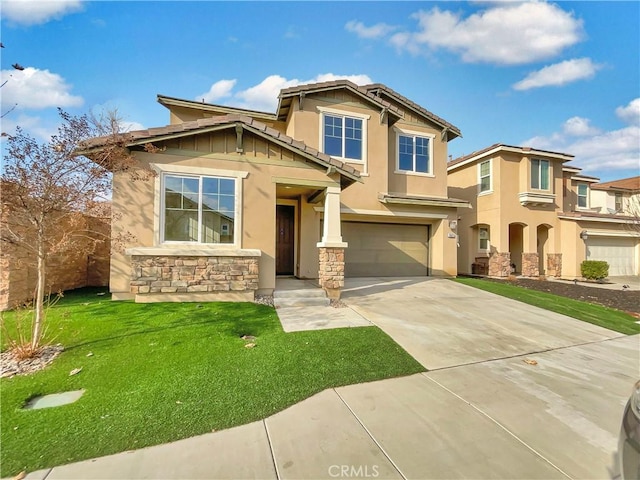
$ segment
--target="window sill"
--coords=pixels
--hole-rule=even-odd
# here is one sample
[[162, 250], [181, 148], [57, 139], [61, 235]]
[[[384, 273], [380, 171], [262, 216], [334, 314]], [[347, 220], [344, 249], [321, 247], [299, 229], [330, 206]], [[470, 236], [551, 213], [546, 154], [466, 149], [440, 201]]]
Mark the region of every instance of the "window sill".
[[418, 172], [408, 171], [399, 170], [395, 170], [393, 174], [412, 176], [435, 178], [435, 175], [431, 173]]
[[479, 192], [477, 196], [480, 197], [480, 196], [484, 196], [489, 195], [494, 193], [494, 191], [492, 190], [486, 190], [488, 191]]
[[189, 246], [182, 244], [173, 246], [171, 245], [166, 245], [158, 247], [137, 247], [126, 249], [125, 254], [135, 256], [201, 256], [205, 257], [222, 256], [234, 257], [243, 256], [261, 256], [261, 250], [257, 249], [240, 249], [233, 245], [224, 246], [218, 245], [197, 245]]

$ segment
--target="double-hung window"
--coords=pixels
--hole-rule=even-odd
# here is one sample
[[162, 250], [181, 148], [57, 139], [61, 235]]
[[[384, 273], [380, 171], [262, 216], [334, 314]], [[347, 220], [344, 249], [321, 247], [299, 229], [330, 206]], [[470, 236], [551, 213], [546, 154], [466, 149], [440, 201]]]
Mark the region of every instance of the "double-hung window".
[[549, 190], [550, 180], [550, 166], [548, 160], [532, 159], [531, 162], [531, 188], [539, 190]]
[[588, 208], [588, 185], [586, 184], [578, 184], [578, 196], [577, 194], [578, 200], [578, 207], [581, 208]]
[[325, 113], [323, 116], [323, 141], [324, 153], [332, 156], [349, 160], [362, 161], [364, 145], [363, 136], [363, 119], [348, 116]]
[[234, 244], [234, 223], [236, 215], [236, 179], [212, 176], [165, 174], [163, 178], [163, 221], [162, 230], [164, 242], [186, 242], [208, 244]]
[[621, 192], [615, 192], [615, 197], [614, 202], [615, 202], [614, 206], [616, 213], [622, 213], [623, 207], [623, 197]]
[[480, 251], [488, 251], [490, 243], [489, 245], [490, 240], [489, 233], [489, 228], [485, 227], [480, 227], [478, 230], [478, 239], [479, 241], [478, 246]]
[[488, 192], [492, 191], [491, 178], [491, 160], [487, 160], [480, 163], [478, 168], [479, 184], [479, 193]]
[[396, 135], [397, 143], [397, 156], [396, 173], [432, 174], [432, 165], [433, 137], [429, 135], [398, 130]]

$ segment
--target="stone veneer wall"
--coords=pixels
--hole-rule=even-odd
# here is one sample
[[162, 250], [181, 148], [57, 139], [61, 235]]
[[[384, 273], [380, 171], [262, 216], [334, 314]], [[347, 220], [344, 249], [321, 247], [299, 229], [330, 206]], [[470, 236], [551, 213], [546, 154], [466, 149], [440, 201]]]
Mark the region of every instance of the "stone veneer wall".
[[561, 277], [562, 271], [562, 253], [555, 253], [553, 254], [547, 254], [547, 273], [546, 271], [547, 276]]
[[511, 267], [510, 252], [496, 252], [491, 255], [489, 259], [489, 266], [488, 275], [495, 277], [508, 277], [511, 272]]
[[525, 277], [539, 277], [540, 274], [539, 269], [539, 257], [538, 253], [522, 253], [522, 275]]
[[344, 287], [344, 248], [319, 247], [319, 284], [327, 293], [330, 298], [336, 299], [340, 297], [340, 289]]
[[259, 257], [245, 256], [172, 256], [132, 255], [132, 275], [130, 285], [130, 291], [135, 294], [225, 292], [254, 291], [258, 289], [259, 266], [258, 261]]

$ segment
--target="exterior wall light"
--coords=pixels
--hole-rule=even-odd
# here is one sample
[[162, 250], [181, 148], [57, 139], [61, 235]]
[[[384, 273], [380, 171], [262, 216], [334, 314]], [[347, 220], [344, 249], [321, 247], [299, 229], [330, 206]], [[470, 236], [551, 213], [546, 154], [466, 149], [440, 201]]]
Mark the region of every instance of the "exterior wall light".
[[582, 230], [584, 231], [581, 231], [580, 235], [579, 235], [582, 240], [585, 241], [588, 239], [588, 232], [586, 230]]

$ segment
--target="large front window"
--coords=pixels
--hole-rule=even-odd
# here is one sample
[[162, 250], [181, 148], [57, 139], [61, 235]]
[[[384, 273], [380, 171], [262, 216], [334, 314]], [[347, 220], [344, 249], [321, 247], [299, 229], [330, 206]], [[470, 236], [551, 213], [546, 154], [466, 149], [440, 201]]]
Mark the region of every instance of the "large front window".
[[324, 146], [324, 153], [336, 157], [359, 161], [363, 160], [363, 120], [358, 118], [328, 114], [324, 114], [323, 134]]
[[581, 208], [588, 208], [588, 185], [586, 184], [578, 184], [578, 207]]
[[163, 241], [168, 242], [186, 242], [224, 244], [234, 244], [235, 194], [235, 179], [205, 176], [168, 175], [164, 175], [164, 210]]
[[398, 134], [398, 170], [402, 171], [418, 173], [430, 173], [430, 138], [414, 135]]
[[545, 160], [533, 159], [531, 162], [531, 188], [541, 190], [549, 190], [549, 185], [550, 181], [549, 176], [550, 170], [549, 165], [549, 161]]

